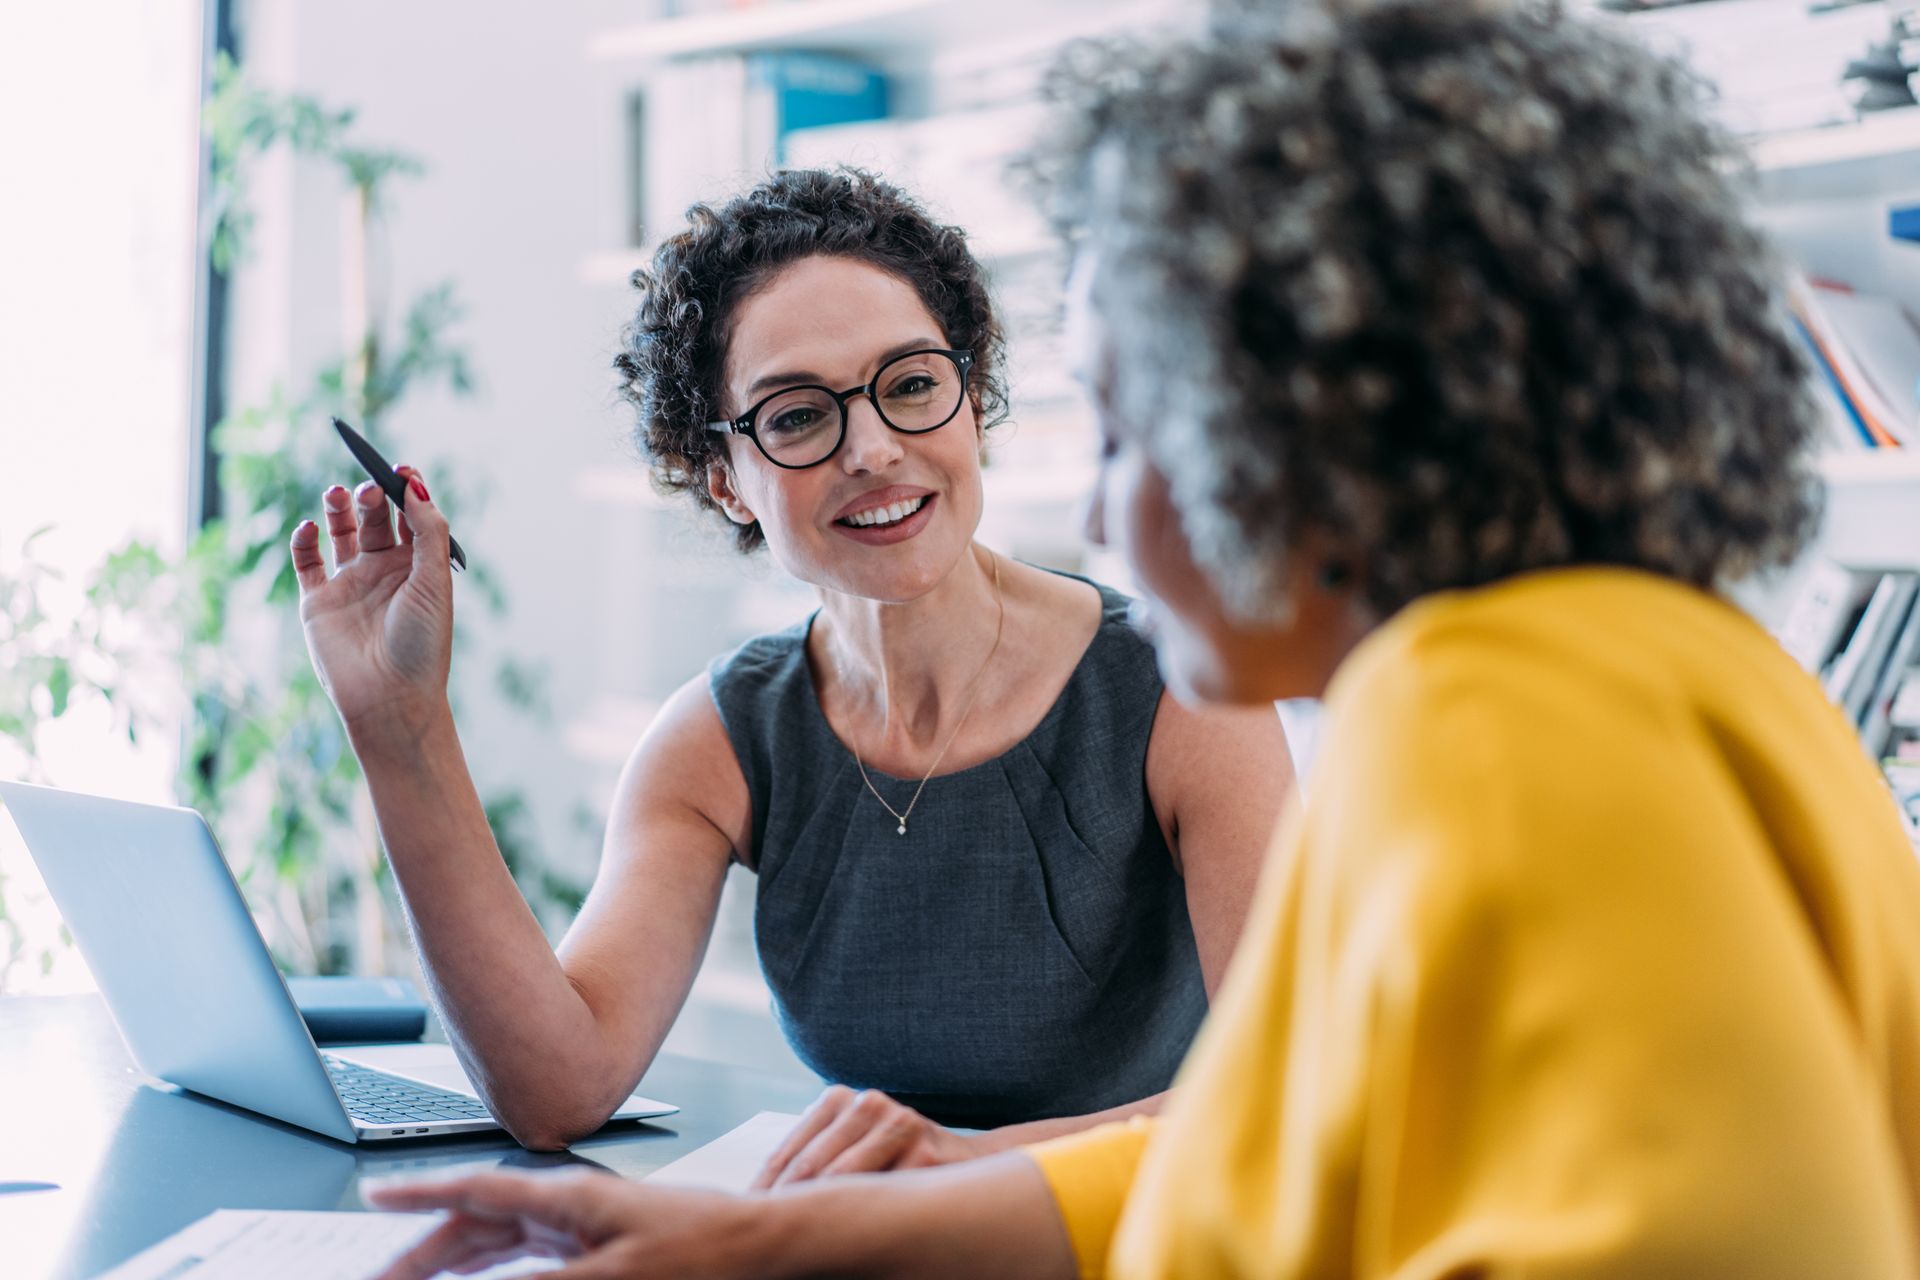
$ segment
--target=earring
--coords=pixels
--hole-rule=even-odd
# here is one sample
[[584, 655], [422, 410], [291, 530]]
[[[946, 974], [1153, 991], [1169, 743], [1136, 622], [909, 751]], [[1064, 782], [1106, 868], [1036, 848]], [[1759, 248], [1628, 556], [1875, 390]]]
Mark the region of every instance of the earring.
[[1319, 584], [1323, 589], [1330, 591], [1338, 591], [1350, 585], [1352, 574], [1350, 569], [1345, 563], [1338, 561], [1326, 561], [1320, 565], [1317, 576]]

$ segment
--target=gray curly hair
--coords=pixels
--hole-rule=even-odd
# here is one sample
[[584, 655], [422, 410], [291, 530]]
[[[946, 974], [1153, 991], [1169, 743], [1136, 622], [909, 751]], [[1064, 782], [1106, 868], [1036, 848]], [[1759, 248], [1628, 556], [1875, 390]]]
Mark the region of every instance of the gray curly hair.
[[1598, 562], [1643, 568], [1707, 588], [1792, 558], [1818, 521], [1818, 500], [1804, 459], [1815, 419], [1801, 354], [1780, 322], [1770, 256], [1739, 210], [1734, 144], [1702, 116], [1703, 85], [1687, 71], [1551, 4], [1379, 0], [1216, 10], [1210, 34], [1155, 43], [1081, 44], [1065, 55], [1048, 80], [1058, 122], [1025, 166], [1056, 223], [1098, 262], [1091, 293], [1113, 354], [1108, 403], [1165, 475], [1197, 560], [1233, 611], [1248, 618], [1284, 616], [1289, 552], [1307, 536], [1356, 578], [1383, 615], [1422, 595], [1551, 566]]

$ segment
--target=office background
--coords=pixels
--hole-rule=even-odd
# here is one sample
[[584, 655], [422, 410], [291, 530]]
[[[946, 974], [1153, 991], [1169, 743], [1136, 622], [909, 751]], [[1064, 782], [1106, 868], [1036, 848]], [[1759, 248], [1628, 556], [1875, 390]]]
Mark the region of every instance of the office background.
[[[983, 537], [1004, 551], [1126, 583], [1118, 566], [1081, 548], [1073, 509], [1092, 471], [1087, 418], [1059, 355], [1060, 253], [1003, 172], [1039, 119], [1039, 71], [1068, 39], [1196, 18], [1200, 6], [1175, 0], [766, 0], [559, 0], [540, 6], [356, 0], [110, 0], [90, 6], [13, 6], [0, 19], [0, 158], [19, 192], [0, 217], [0, 687], [0, 773], [150, 800], [217, 803], [216, 828], [279, 957], [291, 971], [409, 972], [409, 958], [363, 801], [304, 679], [293, 603], [274, 584], [284, 523], [317, 510], [319, 479], [355, 479], [324, 427], [328, 407], [360, 408], [393, 458], [424, 468], [481, 574], [462, 583], [458, 700], [466, 749], [529, 895], [556, 937], [591, 873], [616, 770], [664, 696], [741, 638], [801, 618], [812, 599], [765, 560], [738, 558], [690, 509], [654, 496], [633, 451], [610, 365], [632, 296], [626, 279], [692, 200], [725, 195], [774, 165], [856, 162], [895, 176], [973, 236], [1009, 322], [1013, 421], [995, 433]], [[1831, 413], [1829, 527], [1802, 566], [1740, 594], [1856, 712], [1870, 749], [1897, 761], [1920, 722], [1920, 688], [1900, 704], [1920, 633], [1910, 569], [1920, 566], [1920, 467], [1913, 463], [1920, 342], [1903, 308], [1920, 309], [1920, 246], [1897, 235], [1905, 200], [1920, 202], [1920, 110], [1906, 104], [1899, 3], [1841, 4], [1816, 14], [1804, 0], [1712, 0], [1606, 16], [1687, 57], [1721, 87], [1725, 118], [1753, 140], [1755, 208], [1801, 274], [1794, 301]], [[752, 954], [749, 880], [736, 871], [706, 966], [670, 1048], [739, 1063], [785, 1057]], [[90, 985], [9, 823], [0, 824], [0, 992], [66, 992]], [[1297, 750], [1311, 747], [1312, 708], [1288, 708]]]

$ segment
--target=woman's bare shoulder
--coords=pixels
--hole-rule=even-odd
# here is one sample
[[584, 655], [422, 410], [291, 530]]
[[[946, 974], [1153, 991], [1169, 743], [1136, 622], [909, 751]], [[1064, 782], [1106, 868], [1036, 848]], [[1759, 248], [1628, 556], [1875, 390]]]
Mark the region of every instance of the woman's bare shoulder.
[[703, 673], [685, 682], [662, 705], [627, 760], [617, 784], [609, 830], [609, 844], [622, 826], [635, 831], [664, 824], [704, 823], [726, 838], [733, 856], [745, 859], [750, 854], [751, 804], [747, 784]]

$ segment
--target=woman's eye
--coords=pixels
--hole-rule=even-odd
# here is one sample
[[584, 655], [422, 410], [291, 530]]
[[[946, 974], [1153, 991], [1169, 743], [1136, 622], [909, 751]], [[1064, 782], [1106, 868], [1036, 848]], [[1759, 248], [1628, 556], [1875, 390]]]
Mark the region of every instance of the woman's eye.
[[788, 433], [806, 430], [817, 424], [821, 415], [814, 409], [802, 409], [788, 411], [777, 416], [768, 425], [768, 429], [776, 433]]
[[888, 393], [890, 397], [922, 396], [932, 391], [937, 384], [936, 380], [929, 375], [914, 375], [899, 381]]

